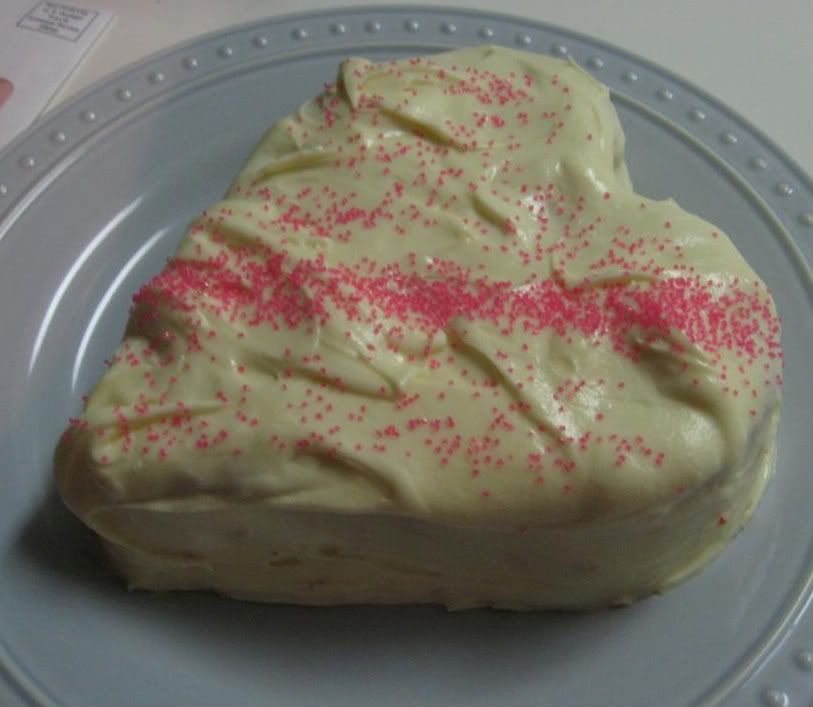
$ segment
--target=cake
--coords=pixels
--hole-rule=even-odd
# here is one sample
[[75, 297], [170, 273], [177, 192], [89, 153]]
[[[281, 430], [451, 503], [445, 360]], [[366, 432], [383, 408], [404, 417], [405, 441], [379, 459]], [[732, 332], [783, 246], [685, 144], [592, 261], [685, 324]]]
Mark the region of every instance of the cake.
[[624, 161], [624, 134], [606, 88], [573, 63], [490, 45], [376, 64], [356, 57], [342, 62], [337, 82], [269, 129], [224, 197], [193, 222], [166, 267], [136, 293], [123, 341], [77, 418], [71, 421], [55, 453], [55, 478], [66, 505], [100, 537], [116, 569], [132, 589], [209, 590], [240, 599], [301, 604], [436, 603], [450, 608], [586, 609], [625, 604], [667, 588], [702, 569], [749, 520], [770, 476], [781, 392], [780, 323], [769, 291], [723, 232], [669, 200], [657, 202], [634, 193]]

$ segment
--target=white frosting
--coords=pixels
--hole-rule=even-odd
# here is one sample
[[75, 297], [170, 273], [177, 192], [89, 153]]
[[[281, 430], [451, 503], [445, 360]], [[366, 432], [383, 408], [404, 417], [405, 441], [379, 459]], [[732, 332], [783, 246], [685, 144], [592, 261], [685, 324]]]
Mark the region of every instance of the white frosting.
[[782, 366], [778, 319], [768, 290], [723, 233], [671, 201], [655, 202], [634, 194], [623, 161], [624, 136], [606, 89], [573, 64], [505, 48], [481, 47], [380, 65], [353, 58], [342, 65], [339, 82], [269, 130], [224, 198], [194, 222], [168, 267], [138, 293], [124, 343], [57, 450], [56, 475], [65, 502], [103, 537], [132, 587], [207, 588], [250, 599], [323, 604], [353, 602], [439, 602], [451, 607], [584, 608], [625, 602], [667, 587], [703, 566], [746, 523], [768, 479], [779, 402]]

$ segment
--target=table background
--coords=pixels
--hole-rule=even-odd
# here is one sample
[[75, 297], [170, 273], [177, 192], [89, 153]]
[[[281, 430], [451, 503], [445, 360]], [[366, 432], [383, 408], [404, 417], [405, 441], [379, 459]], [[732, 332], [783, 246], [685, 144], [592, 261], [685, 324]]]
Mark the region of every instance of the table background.
[[[698, 85], [757, 126], [808, 172], [813, 175], [813, 0], [608, 0], [499, 0], [467, 0], [437, 3], [451, 7], [468, 7], [528, 17], [602, 39], [654, 62]], [[376, 3], [343, 0], [86, 0], [87, 4], [113, 11], [115, 19], [49, 105], [55, 106], [110, 73], [148, 55], [204, 33], [265, 17], [304, 11], [375, 4], [406, 4], [380, 0]]]

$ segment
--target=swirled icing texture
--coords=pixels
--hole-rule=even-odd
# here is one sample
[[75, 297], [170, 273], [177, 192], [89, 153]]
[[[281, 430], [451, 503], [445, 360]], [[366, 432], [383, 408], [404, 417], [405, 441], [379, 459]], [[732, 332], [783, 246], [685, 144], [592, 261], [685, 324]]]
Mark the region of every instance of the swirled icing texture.
[[212, 589], [244, 598], [312, 603], [430, 601], [456, 608], [480, 606], [583, 608], [623, 602], [660, 590], [703, 566], [748, 519], [768, 477], [781, 382], [780, 325], [768, 290], [723, 233], [670, 201], [653, 201], [634, 193], [624, 164], [624, 135], [606, 88], [571, 63], [508, 49], [480, 47], [382, 64], [353, 58], [342, 63], [337, 83], [270, 128], [225, 196], [192, 224], [173, 260], [137, 293], [126, 336], [114, 359], [58, 448], [55, 473], [65, 501], [105, 541], [132, 586]]

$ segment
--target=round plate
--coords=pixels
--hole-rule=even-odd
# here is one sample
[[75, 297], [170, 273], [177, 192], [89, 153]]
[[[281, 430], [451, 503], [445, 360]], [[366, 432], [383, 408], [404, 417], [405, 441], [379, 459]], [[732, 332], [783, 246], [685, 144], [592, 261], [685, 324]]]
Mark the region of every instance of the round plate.
[[[813, 516], [811, 512], [813, 292], [810, 269], [813, 228], [813, 187], [809, 178], [756, 130], [707, 95], [655, 66], [586, 37], [524, 20], [464, 11], [369, 8], [276, 19], [205, 37], [121, 72], [45, 117], [0, 156], [0, 475], [0, 640], [0, 700], [3, 704], [254, 705], [586, 705], [803, 705], [813, 700]], [[484, 42], [500, 43], [574, 59], [611, 87], [628, 137], [628, 160], [634, 181], [648, 197], [670, 197], [724, 229], [773, 290], [784, 321], [786, 384], [775, 477], [751, 524], [706, 572], [666, 594], [620, 610], [581, 615], [480, 611], [450, 614], [435, 608], [305, 608], [244, 604], [203, 594], [128, 593], [100, 567], [91, 535], [56, 500], [50, 475], [53, 444], [121, 337], [132, 291], [160, 268], [193, 216], [220, 197], [265, 128], [334, 79], [338, 61], [351, 54], [380, 59]]]

